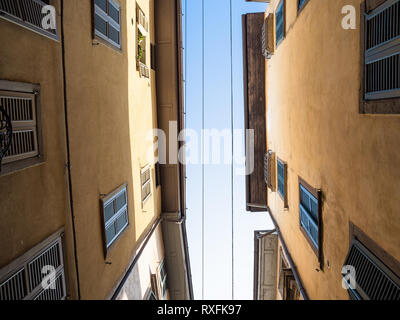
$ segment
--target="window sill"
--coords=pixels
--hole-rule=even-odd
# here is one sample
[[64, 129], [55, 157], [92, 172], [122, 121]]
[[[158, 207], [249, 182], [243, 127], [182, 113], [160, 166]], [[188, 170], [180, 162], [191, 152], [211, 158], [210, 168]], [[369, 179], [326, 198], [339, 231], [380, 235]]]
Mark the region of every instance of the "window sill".
[[95, 36], [92, 42], [93, 47], [94, 46], [103, 45], [122, 55], [123, 54], [122, 47], [118, 47], [100, 37], [96, 35]]
[[376, 100], [364, 100], [362, 92], [360, 95], [360, 99], [359, 114], [372, 114], [379, 115], [379, 114], [383, 115], [400, 114], [400, 98]]
[[38, 157], [26, 159], [21, 160], [5, 164], [2, 164], [1, 172], [0, 173], [0, 177], [2, 177], [16, 173], [17, 173], [24, 170], [33, 168], [44, 164], [45, 160], [43, 156], [42, 157]]

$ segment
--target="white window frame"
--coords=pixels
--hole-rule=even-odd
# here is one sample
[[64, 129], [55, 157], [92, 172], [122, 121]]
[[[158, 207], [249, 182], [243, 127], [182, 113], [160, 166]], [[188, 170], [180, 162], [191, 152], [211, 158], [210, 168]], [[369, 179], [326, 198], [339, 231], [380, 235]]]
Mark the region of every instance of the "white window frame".
[[[153, 190], [152, 189], [152, 180], [151, 167], [149, 164], [141, 169], [141, 197], [142, 207], [143, 209], [147, 201], [152, 195]], [[143, 197], [144, 193], [144, 189], [148, 184], [150, 187], [150, 192], [144, 199]], [[147, 170], [149, 173], [149, 179], [145, 181], [143, 181], [143, 175]]]
[[[106, 0], [107, 2], [107, 9], [110, 4], [119, 12], [119, 25], [110, 15], [109, 17], [108, 12], [104, 12], [102, 8], [101, 8], [96, 4], [96, 0], [93, 0], [94, 7], [93, 22], [94, 35], [109, 43], [119, 49], [121, 49], [121, 43], [122, 39], [121, 32], [121, 5], [115, 1], [113, 0]], [[95, 18], [96, 14], [100, 16], [107, 24], [107, 32], [109, 35], [108, 26], [109, 25], [110, 25], [119, 32], [119, 44], [113, 41], [113, 40], [96, 29]]]

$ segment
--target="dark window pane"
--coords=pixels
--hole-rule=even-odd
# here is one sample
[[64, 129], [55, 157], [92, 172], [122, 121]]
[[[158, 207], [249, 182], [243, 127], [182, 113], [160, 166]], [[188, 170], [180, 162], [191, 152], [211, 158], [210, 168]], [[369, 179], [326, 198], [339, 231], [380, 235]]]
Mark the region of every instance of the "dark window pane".
[[123, 230], [126, 226], [128, 222], [127, 212], [125, 211], [124, 211], [119, 218], [115, 221], [115, 225], [116, 233], [118, 233]]
[[109, 246], [112, 242], [112, 241], [116, 234], [114, 224], [112, 224], [112, 226], [111, 224], [107, 230], [106, 228], [106, 238], [107, 246]]
[[107, 22], [100, 17], [100, 16], [96, 14], [95, 17], [95, 29], [101, 33], [105, 35], [107, 35]]
[[117, 9], [110, 3], [109, 6], [109, 10], [108, 14], [113, 20], [119, 24], [120, 21], [119, 16], [119, 10]]
[[117, 197], [115, 201], [116, 205], [116, 212], [118, 212], [126, 203], [126, 195], [125, 191], [119, 195], [118, 198]]
[[109, 26], [109, 38], [114, 42], [118, 44], [120, 43], [119, 38], [119, 31], [114, 28], [110, 25]]
[[113, 202], [112, 202], [106, 206], [104, 210], [104, 214], [105, 222], [109, 221], [114, 214]]
[[95, 4], [99, 7], [106, 13], [107, 11], [106, 4], [106, 0], [95, 0]]

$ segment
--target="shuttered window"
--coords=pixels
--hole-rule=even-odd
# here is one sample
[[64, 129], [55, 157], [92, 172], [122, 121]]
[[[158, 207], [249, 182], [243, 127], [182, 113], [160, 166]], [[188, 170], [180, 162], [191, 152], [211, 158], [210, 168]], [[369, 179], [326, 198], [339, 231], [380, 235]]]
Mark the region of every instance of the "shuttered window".
[[127, 197], [127, 186], [123, 185], [109, 195], [102, 199], [102, 212], [104, 224], [104, 229], [105, 255], [107, 252], [107, 250], [115, 241], [126, 228], [129, 224], [128, 210]]
[[2, 168], [1, 173], [5, 174], [31, 166], [44, 161], [41, 133], [40, 104], [40, 87], [37, 85], [0, 80], [0, 102], [4, 115], [10, 117], [12, 128], [11, 144], [8, 140], [2, 142], [10, 146], [8, 149], [1, 146], [6, 151], [2, 160]]
[[309, 191], [304, 185], [300, 183], [300, 222], [303, 229], [307, 234], [309, 238], [317, 250], [319, 247], [319, 202], [318, 198]]
[[272, 190], [270, 191], [275, 191], [276, 187], [275, 182], [275, 153], [274, 153], [270, 150], [265, 154], [264, 161], [264, 177], [266, 185]]
[[[64, 263], [62, 247], [62, 238], [58, 234], [56, 239], [50, 241], [46, 240], [44, 246], [40, 245], [36, 248], [19, 258], [14, 262], [0, 270], [0, 300], [63, 300], [66, 296], [66, 292], [64, 268]], [[54, 272], [54, 278], [47, 282], [44, 278], [49, 274], [49, 270]]]
[[121, 16], [121, 7], [116, 1], [112, 0], [94, 0], [94, 25], [95, 35], [106, 41], [116, 47], [120, 49], [121, 47], [121, 28], [120, 24]]
[[141, 180], [142, 200], [142, 205], [150, 198], [151, 194], [151, 172], [150, 167], [145, 167], [141, 172]]
[[289, 206], [288, 205], [287, 196], [287, 164], [282, 161], [283, 160], [278, 159], [277, 162], [277, 179], [278, 193], [284, 201], [285, 207]]
[[[147, 40], [149, 25], [147, 18], [141, 8], [137, 4], [136, 8], [137, 36], [137, 43], [138, 41], [137, 48], [138, 52], [137, 53], [137, 68], [141, 77], [148, 78], [150, 77], [150, 70], [147, 64], [147, 59], [146, 55], [147, 49]], [[151, 46], [151, 55], [153, 49]], [[153, 63], [153, 60], [150, 61]], [[150, 58], [153, 59], [153, 57]]]
[[274, 54], [274, 50], [273, 29], [274, 16], [273, 14], [269, 14], [266, 18], [263, 25], [262, 30], [262, 54], [268, 59]]
[[3, 164], [5, 164], [23, 159], [35, 157], [39, 155], [38, 143], [36, 115], [35, 94], [0, 91], [0, 103], [6, 111], [9, 116], [10, 116], [13, 130], [11, 145], [3, 160]]
[[160, 283], [161, 297], [164, 298], [165, 298], [166, 293], [167, 289], [167, 275], [165, 261], [161, 263], [159, 270], [159, 277]]
[[394, 273], [364, 245], [354, 238], [344, 265], [354, 267], [355, 271], [354, 278], [356, 285], [353, 289], [350, 278], [344, 277], [348, 284], [348, 290], [351, 298], [355, 300], [400, 300], [400, 278]]
[[309, 0], [298, 0], [298, 10], [301, 10]]
[[[49, 28], [47, 23], [43, 24], [44, 18], [49, 15], [49, 11], [44, 10], [44, 14], [42, 11], [44, 6], [49, 5], [46, 2], [38, 0], [0, 0], [0, 18], [2, 18], [17, 24], [23, 27], [45, 36], [51, 39], [59, 40], [57, 28], [53, 29]], [[49, 22], [46, 19], [45, 22]]]
[[372, 100], [400, 97], [400, 0], [388, 0], [371, 12], [365, 15], [365, 100]]
[[276, 23], [275, 27], [276, 33], [276, 46], [278, 46], [283, 39], [285, 30], [284, 31], [285, 25], [285, 17], [284, 0], [282, 0], [278, 6], [278, 7], [275, 14], [276, 18]]

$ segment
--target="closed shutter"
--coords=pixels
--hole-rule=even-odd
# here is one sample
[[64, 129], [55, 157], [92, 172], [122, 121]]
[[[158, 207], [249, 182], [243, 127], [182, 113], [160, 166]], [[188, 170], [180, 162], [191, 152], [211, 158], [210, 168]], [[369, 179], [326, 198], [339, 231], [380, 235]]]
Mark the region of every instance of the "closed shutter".
[[[25, 262], [17, 266], [3, 278], [0, 281], [0, 300], [61, 300], [66, 298], [66, 293], [63, 253], [62, 248], [62, 240], [60, 236], [57, 239], [35, 253], [29, 260], [20, 259]], [[42, 281], [48, 273], [44, 267], [54, 267], [55, 277], [53, 283], [55, 288], [50, 287], [46, 289], [42, 286]]]
[[262, 32], [262, 53], [268, 60], [274, 53], [274, 43], [273, 30], [274, 16], [273, 14], [269, 14], [266, 18], [263, 25]]
[[121, 34], [120, 22], [121, 18], [120, 13], [121, 9], [119, 4], [112, 0], [94, 0], [95, 2], [94, 23], [95, 35], [105, 40], [115, 46], [121, 48]]
[[43, 18], [48, 14], [47, 12], [43, 14], [42, 10], [45, 5], [48, 5], [44, 2], [39, 0], [0, 0], [0, 17], [20, 25], [33, 31], [41, 34], [51, 39], [58, 40], [58, 34], [57, 29], [44, 29], [42, 23]]
[[304, 186], [300, 184], [300, 222], [302, 227], [306, 231], [316, 248], [319, 248], [319, 229], [318, 225], [319, 217], [319, 206], [318, 199], [307, 190]]
[[264, 163], [264, 175], [266, 184], [273, 192], [276, 190], [275, 177], [275, 153], [274, 153], [270, 150], [265, 154]]
[[358, 240], [354, 239], [351, 246], [344, 265], [354, 267], [355, 271], [355, 277], [356, 287], [352, 289], [349, 285], [348, 291], [352, 299], [359, 300], [400, 300], [400, 278], [395, 274], [380, 260]]
[[275, 25], [276, 31], [276, 46], [278, 46], [281, 41], [282, 39], [283, 41], [284, 33], [284, 16], [285, 12], [284, 7], [284, 0], [282, 0], [277, 9], [276, 14], [276, 27]]
[[33, 94], [4, 91], [0, 91], [0, 103], [6, 111], [9, 116], [10, 116], [13, 130], [11, 145], [3, 159], [4, 164], [24, 159], [35, 157], [39, 155], [36, 113], [35, 95]]
[[370, 13], [366, 15], [366, 26], [365, 30], [366, 34], [365, 71], [365, 86], [366, 90], [365, 97], [366, 100], [372, 100], [397, 97], [400, 97], [400, 0], [389, 0]]
[[282, 161], [278, 159], [277, 162], [277, 188], [278, 192], [284, 201], [285, 205], [286, 208], [287, 206], [287, 164]]
[[150, 196], [151, 194], [151, 174], [150, 167], [146, 168], [147, 169], [142, 170], [141, 174], [142, 194], [142, 203], [143, 205]]
[[128, 210], [127, 201], [127, 186], [122, 186], [114, 192], [109, 196], [102, 200], [103, 202], [103, 217], [104, 221], [105, 249], [108, 249], [112, 244], [129, 224]]

